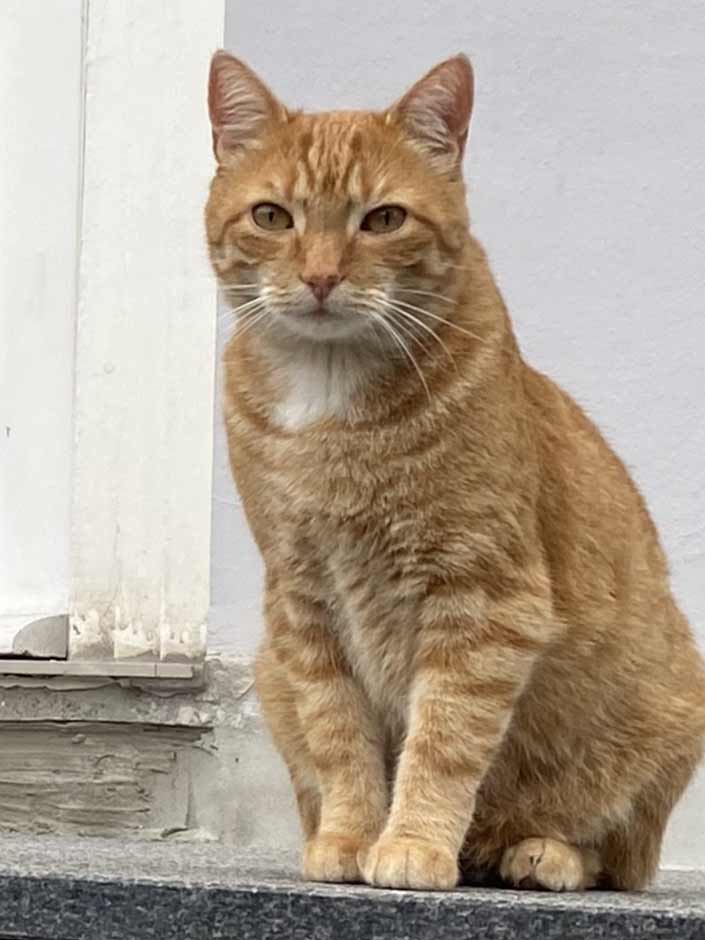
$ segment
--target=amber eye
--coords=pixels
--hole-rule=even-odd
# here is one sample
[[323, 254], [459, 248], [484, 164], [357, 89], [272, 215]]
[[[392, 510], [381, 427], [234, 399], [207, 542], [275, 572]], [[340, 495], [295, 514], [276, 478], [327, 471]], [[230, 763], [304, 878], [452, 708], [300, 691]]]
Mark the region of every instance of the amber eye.
[[398, 206], [382, 206], [371, 211], [364, 218], [361, 224], [361, 229], [367, 231], [377, 234], [383, 234], [395, 231], [400, 228], [406, 217], [406, 211], [402, 208]]
[[252, 216], [255, 222], [260, 228], [272, 231], [279, 231], [291, 228], [293, 227], [293, 219], [289, 212], [283, 208], [275, 204], [267, 203], [261, 203], [252, 208]]

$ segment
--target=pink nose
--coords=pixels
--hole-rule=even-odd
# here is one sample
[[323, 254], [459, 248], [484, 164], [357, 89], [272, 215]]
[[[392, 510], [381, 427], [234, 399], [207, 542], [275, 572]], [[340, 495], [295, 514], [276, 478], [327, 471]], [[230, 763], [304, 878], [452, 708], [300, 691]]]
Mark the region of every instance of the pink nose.
[[339, 275], [324, 275], [320, 276], [316, 275], [302, 278], [312, 291], [314, 295], [319, 302], [323, 302], [342, 279]]

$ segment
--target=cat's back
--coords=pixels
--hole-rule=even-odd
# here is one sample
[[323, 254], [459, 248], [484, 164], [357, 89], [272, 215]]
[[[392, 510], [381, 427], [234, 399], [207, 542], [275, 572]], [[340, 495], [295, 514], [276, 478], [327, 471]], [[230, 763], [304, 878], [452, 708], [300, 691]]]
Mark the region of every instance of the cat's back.
[[[563, 613], [610, 619], [616, 615], [640, 619], [646, 614], [653, 620], [654, 605], [674, 605], [669, 586], [667, 561], [645, 501], [627, 469], [595, 424], [569, 394], [545, 375], [525, 365], [524, 385], [527, 404], [534, 426], [540, 485], [537, 510], [539, 530], [552, 576], [555, 597]], [[669, 619], [676, 630], [680, 619], [675, 616]]]

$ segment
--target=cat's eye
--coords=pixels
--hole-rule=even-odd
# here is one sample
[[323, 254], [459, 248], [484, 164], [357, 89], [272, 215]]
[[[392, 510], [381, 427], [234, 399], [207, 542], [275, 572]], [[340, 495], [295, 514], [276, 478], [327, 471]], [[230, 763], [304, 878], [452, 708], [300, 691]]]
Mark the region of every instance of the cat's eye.
[[271, 231], [280, 231], [292, 228], [294, 223], [291, 214], [285, 209], [275, 204], [269, 203], [260, 203], [252, 208], [252, 217], [258, 227]]
[[369, 212], [364, 218], [361, 224], [361, 229], [367, 231], [377, 234], [383, 234], [392, 232], [400, 228], [406, 217], [406, 211], [402, 208], [398, 206], [381, 206]]

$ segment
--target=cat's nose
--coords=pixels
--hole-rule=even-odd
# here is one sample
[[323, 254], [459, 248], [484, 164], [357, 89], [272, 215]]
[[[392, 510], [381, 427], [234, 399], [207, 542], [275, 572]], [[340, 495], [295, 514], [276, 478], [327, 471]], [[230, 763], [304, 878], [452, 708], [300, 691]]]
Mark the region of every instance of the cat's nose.
[[316, 298], [319, 302], [323, 302], [342, 279], [340, 275], [336, 274], [328, 275], [315, 275], [301, 278], [310, 288]]

